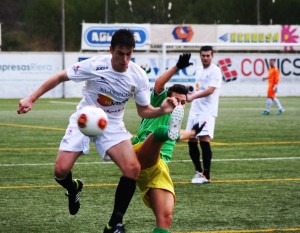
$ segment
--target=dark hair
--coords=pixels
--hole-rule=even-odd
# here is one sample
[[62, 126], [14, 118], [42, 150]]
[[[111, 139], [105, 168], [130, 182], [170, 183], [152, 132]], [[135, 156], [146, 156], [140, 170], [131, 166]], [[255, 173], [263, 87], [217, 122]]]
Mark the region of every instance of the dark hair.
[[213, 55], [213, 50], [212, 46], [202, 46], [200, 49], [200, 53], [203, 51], [211, 51]]
[[173, 92], [180, 94], [182, 94], [187, 95], [188, 93], [188, 88], [186, 86], [179, 84], [176, 84], [172, 85], [172, 86], [168, 88], [167, 92], [167, 96], [169, 97], [171, 96]]
[[134, 35], [132, 31], [128, 29], [119, 29], [114, 33], [112, 37], [111, 44], [112, 48], [114, 48], [118, 45], [127, 46], [125, 47], [135, 48], [135, 40]]

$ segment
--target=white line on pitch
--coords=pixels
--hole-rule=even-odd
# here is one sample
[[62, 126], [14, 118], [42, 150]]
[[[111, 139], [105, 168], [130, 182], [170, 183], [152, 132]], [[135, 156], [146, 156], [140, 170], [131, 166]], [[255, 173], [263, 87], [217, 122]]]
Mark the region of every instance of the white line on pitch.
[[[237, 161], [254, 161], [273, 160], [296, 160], [300, 159], [300, 157], [274, 157], [270, 158], [242, 158], [222, 159], [212, 159], [213, 162], [218, 162]], [[0, 167], [4, 167], [23, 166], [49, 166], [49, 165], [53, 166], [53, 163], [38, 163], [36, 164], [0, 164]], [[114, 164], [113, 162], [109, 161], [104, 161], [100, 162], [76, 162], [76, 165], [86, 165], [105, 164]], [[171, 160], [170, 163], [174, 163], [191, 162], [191, 160]]]
[[60, 104], [75, 105], [76, 105], [80, 102], [75, 102], [61, 101], [49, 101], [49, 103]]

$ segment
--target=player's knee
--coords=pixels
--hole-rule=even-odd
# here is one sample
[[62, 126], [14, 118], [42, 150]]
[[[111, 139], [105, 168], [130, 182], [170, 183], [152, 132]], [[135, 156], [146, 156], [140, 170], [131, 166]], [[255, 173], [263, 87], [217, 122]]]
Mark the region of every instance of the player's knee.
[[169, 229], [172, 223], [173, 218], [173, 214], [170, 212], [166, 212], [163, 214], [158, 216], [157, 221], [157, 225], [162, 228], [167, 229]]
[[123, 175], [125, 176], [136, 180], [138, 178], [141, 168], [140, 164], [137, 162], [135, 163], [131, 163], [127, 165], [123, 168]]
[[165, 216], [165, 222], [168, 226], [172, 226], [171, 225], [173, 219], [173, 216], [171, 213]]
[[140, 163], [136, 163], [133, 167], [132, 170], [133, 176], [137, 179], [141, 170], [141, 168]]
[[56, 163], [55, 165], [54, 172], [55, 177], [62, 178], [66, 177], [69, 173], [70, 172], [70, 168], [67, 167], [60, 163]]

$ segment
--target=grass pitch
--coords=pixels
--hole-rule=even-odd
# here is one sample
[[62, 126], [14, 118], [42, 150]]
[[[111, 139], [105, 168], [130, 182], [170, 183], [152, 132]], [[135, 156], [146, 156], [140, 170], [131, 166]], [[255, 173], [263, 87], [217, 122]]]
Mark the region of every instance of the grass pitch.
[[[300, 97], [279, 97], [286, 110], [280, 117], [275, 115], [276, 110], [274, 105], [270, 116], [261, 116], [260, 112], [264, 110], [265, 98], [259, 97], [221, 97], [218, 116], [216, 124], [215, 137], [212, 144], [213, 155], [212, 168], [212, 183], [208, 185], [191, 185], [190, 181], [194, 172], [188, 153], [187, 142], [181, 142], [177, 144], [172, 162], [169, 164], [177, 195], [177, 199], [172, 227], [172, 233], [192, 233], [285, 232], [300, 232]], [[53, 178], [53, 167], [59, 143], [67, 125], [69, 116], [75, 109], [78, 99], [40, 99], [32, 111], [25, 115], [17, 115], [18, 99], [1, 99], [0, 104], [0, 220], [0, 232], [73, 232], [102, 232], [104, 226], [109, 219], [112, 209], [115, 189], [120, 175], [118, 168], [112, 163], [103, 162], [92, 147], [90, 155], [81, 157], [76, 164], [73, 170], [74, 177], [83, 179], [84, 187], [81, 197], [81, 209], [75, 217], [68, 213], [67, 200], [61, 187], [57, 185]], [[150, 209], [146, 208], [141, 199], [138, 188], [124, 219], [128, 233], [150, 233], [155, 225], [155, 220]], [[127, 107], [125, 118], [127, 128], [134, 134], [137, 130], [140, 121], [132, 100]], [[187, 105], [183, 128], [185, 126], [189, 105]]]

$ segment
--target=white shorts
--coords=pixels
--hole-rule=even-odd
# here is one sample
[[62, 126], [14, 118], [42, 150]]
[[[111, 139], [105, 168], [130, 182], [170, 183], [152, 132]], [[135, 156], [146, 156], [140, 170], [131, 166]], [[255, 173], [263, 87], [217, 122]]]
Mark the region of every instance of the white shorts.
[[98, 153], [103, 159], [107, 160], [110, 158], [106, 155], [106, 151], [113, 146], [125, 140], [130, 140], [132, 136], [126, 129], [123, 122], [117, 122], [109, 121], [108, 125], [102, 134], [98, 136], [94, 137], [89, 137], [82, 134], [78, 127], [77, 122], [77, 114], [76, 112], [71, 115], [69, 120], [69, 124], [67, 128], [64, 136], [60, 144], [59, 150], [66, 151], [78, 152], [82, 151], [84, 154], [88, 154], [90, 149], [90, 142], [93, 142]]
[[200, 125], [205, 122], [206, 122], [206, 124], [200, 133], [195, 136], [196, 137], [209, 135], [211, 140], [212, 138], [213, 140], [214, 134], [215, 123], [216, 117], [210, 115], [194, 114], [189, 114], [187, 121], [186, 130], [188, 131], [192, 130], [192, 128], [195, 124], [199, 123], [199, 125]]

